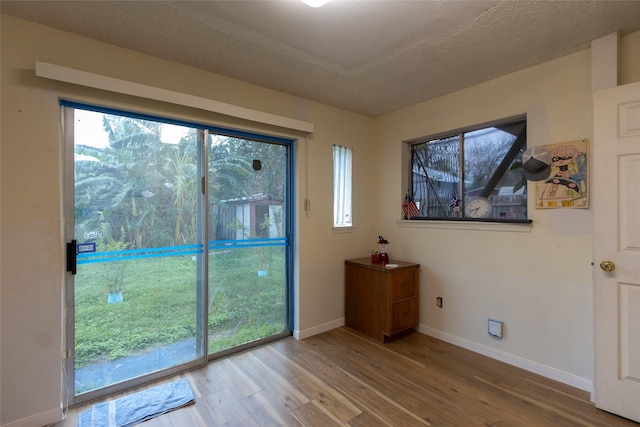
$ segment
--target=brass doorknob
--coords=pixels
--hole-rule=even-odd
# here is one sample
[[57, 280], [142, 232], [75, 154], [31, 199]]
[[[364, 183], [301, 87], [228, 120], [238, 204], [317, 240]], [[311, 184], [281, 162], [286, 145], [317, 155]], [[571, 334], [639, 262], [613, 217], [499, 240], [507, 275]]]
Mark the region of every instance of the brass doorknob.
[[603, 271], [607, 272], [611, 272], [615, 270], [615, 264], [611, 261], [607, 260], [600, 262], [600, 267]]

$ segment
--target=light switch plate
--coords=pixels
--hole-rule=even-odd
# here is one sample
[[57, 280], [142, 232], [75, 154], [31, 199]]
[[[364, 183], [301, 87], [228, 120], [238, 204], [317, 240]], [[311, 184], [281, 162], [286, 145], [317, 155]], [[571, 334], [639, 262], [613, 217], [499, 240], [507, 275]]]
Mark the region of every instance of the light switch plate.
[[503, 322], [500, 320], [490, 318], [489, 320], [488, 318], [488, 331], [489, 335], [490, 335], [497, 338], [502, 338], [503, 334]]

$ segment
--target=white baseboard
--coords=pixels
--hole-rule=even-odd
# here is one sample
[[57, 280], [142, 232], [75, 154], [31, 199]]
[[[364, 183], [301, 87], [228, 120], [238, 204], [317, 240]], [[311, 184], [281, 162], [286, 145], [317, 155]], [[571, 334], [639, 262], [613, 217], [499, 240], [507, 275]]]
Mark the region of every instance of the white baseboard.
[[523, 358], [488, 347], [423, 325], [419, 325], [418, 330], [419, 332], [483, 355], [529, 371], [548, 378], [591, 393], [591, 400], [594, 395], [593, 382], [594, 381], [584, 378]]
[[336, 328], [341, 327], [345, 325], [345, 317], [326, 323], [308, 329], [302, 330], [294, 330], [293, 333], [294, 338], [298, 340], [304, 339]]
[[63, 415], [62, 408], [56, 408], [43, 412], [21, 419], [7, 423], [2, 425], [2, 427], [38, 427], [47, 426], [51, 424], [55, 423], [61, 420]]

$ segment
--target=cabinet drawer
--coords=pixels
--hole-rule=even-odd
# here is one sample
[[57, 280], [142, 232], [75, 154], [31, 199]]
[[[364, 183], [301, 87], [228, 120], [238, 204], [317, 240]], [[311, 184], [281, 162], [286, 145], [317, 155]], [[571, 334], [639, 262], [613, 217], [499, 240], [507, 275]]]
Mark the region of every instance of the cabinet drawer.
[[392, 302], [399, 301], [416, 296], [416, 290], [415, 271], [407, 271], [405, 272], [401, 272], [394, 274], [391, 286], [392, 287], [391, 296]]
[[417, 300], [414, 298], [393, 304], [392, 312], [393, 312], [392, 334], [417, 326]]

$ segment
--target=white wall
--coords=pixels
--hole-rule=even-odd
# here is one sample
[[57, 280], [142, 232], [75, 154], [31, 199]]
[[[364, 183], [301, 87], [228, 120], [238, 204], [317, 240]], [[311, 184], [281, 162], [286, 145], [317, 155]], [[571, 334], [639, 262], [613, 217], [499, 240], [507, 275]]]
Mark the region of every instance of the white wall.
[[[583, 388], [590, 389], [593, 376], [593, 327], [591, 210], [535, 210], [530, 199], [529, 216], [534, 222], [530, 232], [472, 231], [462, 225], [456, 230], [432, 228], [406, 228], [398, 226], [402, 168], [401, 155], [406, 146], [400, 141], [525, 113], [528, 117], [528, 146], [592, 138], [590, 55], [587, 50], [378, 118], [377, 123], [381, 158], [388, 159], [383, 170], [382, 193], [396, 196], [396, 204], [378, 200], [383, 231], [392, 243], [390, 254], [422, 264], [420, 327], [424, 331], [488, 354], [549, 374]], [[491, 316], [505, 321], [505, 337], [497, 341], [487, 334], [487, 320]], [[444, 297], [444, 308], [435, 308], [436, 296]], [[529, 192], [535, 191], [529, 183]]]
[[[3, 15], [1, 30], [2, 101], [1, 110], [2, 129], [0, 178], [2, 195], [1, 217], [1, 268], [0, 320], [1, 324], [0, 379], [1, 395], [0, 424], [4, 426], [39, 426], [54, 421], [60, 416], [62, 328], [62, 291], [65, 277], [61, 179], [62, 171], [58, 98], [63, 97], [79, 101], [220, 125], [225, 125], [297, 138], [297, 207], [302, 210], [304, 196], [311, 200], [312, 211], [307, 215], [301, 213], [298, 218], [297, 257], [300, 261], [296, 286], [296, 335], [305, 336], [342, 323], [344, 309], [343, 259], [359, 255], [375, 241], [374, 215], [370, 215], [373, 200], [365, 189], [375, 172], [376, 155], [372, 155], [373, 119], [137, 53]], [[236, 120], [197, 110], [133, 98], [38, 78], [33, 72], [37, 60], [199, 96], [314, 123], [317, 131], [305, 142], [304, 135]], [[354, 147], [355, 232], [347, 234], [332, 234], [332, 147], [334, 143]]]

